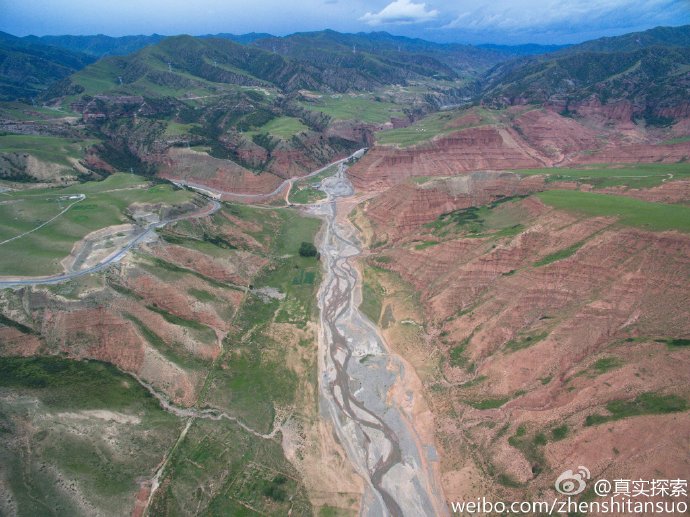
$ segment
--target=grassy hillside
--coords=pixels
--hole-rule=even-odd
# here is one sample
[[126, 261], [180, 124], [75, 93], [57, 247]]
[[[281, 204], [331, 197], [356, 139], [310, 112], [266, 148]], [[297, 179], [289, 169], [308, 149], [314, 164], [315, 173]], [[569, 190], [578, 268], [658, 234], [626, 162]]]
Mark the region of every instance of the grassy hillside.
[[387, 123], [391, 118], [404, 116], [402, 106], [367, 95], [335, 95], [323, 95], [318, 98], [301, 103], [305, 108], [323, 113], [337, 120], [352, 120], [370, 123]]
[[166, 37], [156, 34], [148, 36], [142, 35], [138, 35], [115, 37], [100, 34], [98, 35], [66, 35], [27, 36], [21, 39], [25, 41], [56, 47], [74, 52], [80, 52], [95, 58], [99, 58], [108, 55], [125, 55], [137, 51], [146, 46], [160, 42]]
[[[489, 111], [479, 108], [474, 108], [470, 110], [462, 110], [444, 111], [433, 113], [404, 128], [382, 130], [376, 133], [376, 142], [380, 144], [389, 144], [406, 147], [422, 143], [440, 135], [446, 134], [466, 128], [486, 124], [492, 122], [493, 118]], [[477, 115], [479, 119], [472, 118], [465, 122], [459, 119], [468, 114]]]
[[617, 52], [601, 53], [587, 52], [556, 54], [543, 58], [514, 61], [498, 66], [487, 75], [483, 96], [484, 101], [496, 105], [510, 103], [519, 98], [520, 102], [543, 103], [553, 99], [566, 100], [564, 112], [569, 113], [569, 103], [575, 104], [593, 95], [603, 104], [622, 99], [635, 100], [637, 106], [634, 115], [652, 125], [668, 125], [673, 121], [662, 114], [662, 109], [681, 103], [685, 96], [684, 83], [690, 73], [690, 48], [685, 47], [679, 48], [652, 47], [632, 52]]
[[521, 175], [544, 175], [548, 177], [547, 181], [576, 181], [591, 185], [597, 188], [602, 188], [618, 186], [627, 186], [633, 188], [648, 188], [661, 185], [664, 181], [690, 177], [690, 163], [683, 162], [675, 164], [629, 164], [619, 165], [613, 164], [574, 169], [564, 168], [524, 169], [514, 171]]
[[671, 47], [686, 47], [690, 46], [690, 25], [675, 27], [658, 27], [644, 31], [631, 33], [619, 36], [599, 38], [581, 43], [565, 49], [563, 52], [579, 52], [583, 51], [592, 52], [629, 52], [638, 50], [642, 48], [658, 46]]
[[115, 514], [132, 505], [138, 488], [135, 479], [151, 476], [165, 451], [172, 446], [182, 425], [181, 420], [165, 412], [146, 390], [130, 377], [109, 364], [92, 361], [75, 361], [54, 357], [24, 358], [0, 356], [0, 387], [4, 393], [13, 395], [0, 397], [0, 427], [3, 432], [0, 455], [8, 484], [21, 515], [43, 514], [48, 506], [57, 514], [81, 515], [84, 509], [59, 486], [66, 481], [80, 490], [82, 503]]
[[440, 44], [420, 39], [397, 36], [384, 32], [345, 34], [330, 30], [299, 33], [280, 38], [267, 38], [256, 41], [252, 44], [297, 59], [304, 60], [316, 65], [327, 64], [349, 74], [352, 87], [356, 87], [362, 78], [381, 84], [399, 83], [401, 79], [418, 78], [453, 79], [462, 76], [476, 76], [489, 67], [508, 58], [506, 54], [495, 50], [460, 44]]
[[81, 157], [85, 149], [96, 143], [96, 139], [84, 140], [73, 138], [63, 138], [51, 136], [19, 135], [6, 134], [0, 136], [0, 153], [27, 153], [47, 162], [58, 163], [68, 166], [72, 166], [67, 158], [72, 158], [76, 159]]
[[673, 205], [643, 201], [628, 197], [576, 191], [553, 190], [540, 193], [537, 195], [543, 202], [556, 208], [583, 214], [589, 217], [603, 216], [616, 218], [621, 224], [654, 231], [676, 230], [684, 232], [690, 232], [690, 206], [682, 205]]
[[248, 137], [260, 134], [267, 134], [273, 137], [283, 140], [288, 140], [293, 136], [301, 132], [307, 131], [310, 129], [298, 119], [293, 117], [284, 117], [286, 116], [274, 118], [266, 123], [247, 132]]
[[[24, 309], [16, 291], [5, 290], [0, 293], [0, 334], [16, 331], [43, 344], [38, 354], [63, 353], [62, 357], [0, 358], [0, 428], [5, 438], [0, 445], [0, 458], [13, 479], [5, 486], [22, 513], [39, 514], [46, 505], [65, 515], [130, 513], [141, 483], [152, 479], [161, 466], [160, 486], [149, 509], [150, 515], [241, 514], [249, 509], [260, 515], [314, 515], [302, 472], [287, 459], [281, 446], [283, 434], [269, 434], [277, 425], [298, 425], [304, 445], [296, 444], [301, 458], [320, 450], [312, 427], [319, 421], [316, 398], [316, 349], [313, 325], [321, 266], [318, 258], [299, 256], [300, 243], [313, 241], [322, 221], [287, 210], [266, 210], [243, 205], [226, 204], [210, 218], [176, 222], [161, 232], [161, 242], [152, 249], [142, 248], [127, 258], [127, 265], [48, 287], [32, 288], [34, 300], [50, 299], [49, 308], [43, 302]], [[63, 348], [42, 325], [44, 309], [63, 317], [105, 306], [108, 321], [117, 321], [115, 331], [123, 337], [108, 344], [108, 360], [118, 363], [120, 355], [132, 350], [136, 361], [157, 358], [157, 368], [144, 367], [138, 374], [168, 398], [178, 397], [180, 392], [169, 386], [169, 375], [184, 377], [179, 390], [193, 389], [193, 408], [213, 408], [232, 417], [220, 419], [179, 418], [165, 410], [132, 378], [101, 362], [74, 362], [73, 357], [100, 353], [107, 324], [83, 317]], [[217, 270], [202, 267], [205, 260], [173, 262], [177, 253], [200, 253], [207, 259], [236, 270], [244, 287], [219, 279]], [[167, 295], [146, 288], [146, 284], [173, 285], [186, 304], [171, 306]], [[130, 175], [117, 175], [107, 180], [112, 194], [137, 184]], [[74, 489], [85, 491], [79, 502], [88, 505], [87, 512], [70, 497]], [[319, 501], [338, 500], [339, 495], [319, 492]], [[83, 184], [87, 194], [100, 191], [97, 184]], [[6, 354], [11, 343], [0, 339], [0, 355]], [[141, 348], [146, 358], [135, 358]]]
[[[101, 182], [92, 182], [65, 188], [10, 192], [2, 193], [0, 199], [5, 202], [0, 205], [0, 241], [17, 238], [0, 245], [0, 275], [46, 275], [62, 271], [59, 262], [69, 254], [74, 244], [88, 233], [109, 226], [131, 222], [126, 212], [127, 208], [134, 203], [159, 203], [171, 206], [192, 201], [196, 196], [188, 191], [174, 190], [171, 185], [152, 185], [143, 178], [128, 174], [116, 174]], [[83, 193], [87, 197], [81, 201], [68, 197]]]

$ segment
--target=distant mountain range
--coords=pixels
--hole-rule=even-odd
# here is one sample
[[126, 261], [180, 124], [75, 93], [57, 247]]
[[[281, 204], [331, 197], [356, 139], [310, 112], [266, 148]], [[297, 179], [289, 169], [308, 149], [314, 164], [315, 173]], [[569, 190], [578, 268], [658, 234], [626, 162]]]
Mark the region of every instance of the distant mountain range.
[[675, 27], [659, 27], [640, 32], [636, 32], [614, 37], [605, 37], [584, 42], [580, 44], [571, 46], [566, 49], [567, 51], [578, 52], [630, 52], [649, 47], [686, 47], [690, 46], [690, 25]]
[[[340, 44], [346, 46], [359, 45], [362, 50], [372, 51], [376, 47], [388, 50], [395, 50], [399, 47], [409, 52], [430, 51], [451, 51], [461, 49], [477, 48], [484, 49], [507, 55], [532, 55], [555, 51], [568, 45], [540, 45], [536, 44], [516, 45], [497, 45], [487, 44], [478, 46], [454, 44], [441, 44], [419, 39], [392, 35], [386, 32], [344, 34], [329, 30], [315, 32], [299, 33], [281, 37], [265, 33], [248, 33], [239, 35], [228, 33], [211, 34], [195, 36], [199, 38], [210, 38], [225, 39], [246, 45], [262, 40], [258, 45], [262, 47], [275, 45], [277, 41], [285, 40], [294, 43], [305, 39], [313, 41], [318, 40], [329, 40], [334, 44]], [[87, 54], [98, 58], [109, 55], [126, 55], [137, 51], [146, 46], [158, 43], [167, 37], [158, 34], [115, 37], [100, 35], [90, 35], [26, 36], [19, 39], [28, 43], [53, 46]]]
[[[191, 90], [201, 87], [213, 88], [213, 85], [272, 86], [287, 93], [301, 89], [333, 91], [338, 92], [372, 90], [385, 85], [404, 84], [416, 80], [432, 80], [455, 81], [461, 79], [476, 79], [491, 66], [510, 58], [507, 54], [466, 45], [445, 45], [394, 36], [384, 33], [362, 34], [341, 34], [331, 30], [312, 33], [301, 33], [281, 38], [256, 34], [233, 37], [209, 37], [176, 36], [166, 38], [124, 56], [107, 56], [49, 92], [49, 97], [69, 94], [71, 84], [77, 85], [73, 92], [99, 93], [104, 89], [119, 89], [124, 93], [132, 93], [132, 85], [141, 86], [136, 93], [155, 95], [156, 87]], [[111, 40], [108, 47], [114, 53], [116, 49]], [[248, 42], [243, 45], [232, 40]]]
[[545, 54], [558, 51], [573, 46], [571, 45], [544, 45], [534, 44], [512, 45], [482, 44], [477, 47], [515, 56], [525, 56]]
[[83, 53], [41, 44], [32, 43], [31, 41], [0, 32], [0, 99], [9, 100], [20, 98], [28, 99], [40, 94], [49, 84], [66, 77], [78, 70], [95, 61], [95, 59]]
[[[80, 52], [98, 58], [111, 55], [117, 56], [129, 54], [137, 51], [147, 46], [156, 44], [168, 37], [156, 34], [150, 35], [138, 35], [115, 37], [100, 35], [86, 35], [74, 36], [70, 35], [50, 36], [27, 36], [19, 39], [30, 43], [53, 46], [76, 52]], [[236, 35], [228, 33], [220, 33], [222, 34], [197, 36], [201, 38], [216, 38], [227, 39], [244, 45], [260, 39], [274, 37], [270, 34], [264, 33], [251, 33], [240, 35]]]
[[554, 53], [509, 61], [498, 64], [483, 77], [481, 97], [486, 104], [497, 105], [533, 103], [540, 104], [561, 104], [566, 115], [577, 104], [594, 100], [603, 105], [624, 100], [629, 101], [636, 116], [644, 117], [650, 124], [666, 124], [674, 113], [687, 117], [690, 94], [690, 26], [673, 28], [662, 27], [612, 38], [603, 38], [564, 48]]
[[687, 95], [690, 37], [690, 27], [665, 27], [568, 46], [521, 45], [517, 46], [443, 44], [392, 35], [385, 32], [345, 34], [330, 30], [293, 34], [282, 38], [263, 33], [165, 37], [160, 35], [112, 37], [106, 36], [30, 36], [19, 38], [3, 33], [0, 37], [0, 95], [6, 100], [31, 98], [43, 94], [45, 98], [86, 93], [91, 95], [108, 91], [149, 96], [163, 96], [172, 90], [203, 88], [213, 90], [220, 85], [269, 86], [286, 93], [302, 89], [338, 92], [373, 90], [388, 85], [404, 85], [416, 81], [435, 81], [455, 85], [457, 95], [494, 105], [559, 102], [577, 102], [594, 95], [603, 103], [615, 99], [631, 99], [644, 110], [655, 109], [662, 103], [678, 103]]
[[[346, 34], [326, 30], [278, 37], [265, 33], [251, 33], [240, 35], [225, 33], [195, 37], [187, 36], [138, 35], [117, 37], [102, 35], [80, 36], [28, 36], [20, 38], [3, 33], [0, 39], [0, 64], [3, 74], [0, 96], [5, 100], [34, 97], [50, 85], [100, 58], [111, 56], [129, 56], [132, 61], [142, 62], [135, 54], [148, 47], [157, 46], [166, 54], [172, 51], [185, 53], [179, 42], [184, 42], [206, 55], [229, 54], [224, 60], [238, 64], [239, 49], [218, 40], [240, 44], [253, 49], [248, 51], [251, 60], [258, 59], [259, 64], [241, 63], [239, 68], [257, 79], [273, 82], [281, 88], [329, 88], [336, 91], [370, 89], [385, 84], [399, 84], [416, 77], [453, 80], [463, 77], [476, 78], [489, 67], [517, 55], [536, 54], [552, 51], [557, 47], [539, 45], [482, 47], [454, 44], [443, 44], [392, 35], [385, 32]], [[255, 53], [259, 49], [289, 59], [290, 64]], [[279, 65], [281, 72], [257, 72], [256, 68], [268, 64]], [[185, 67], [193, 66], [185, 56]], [[286, 78], [292, 72], [295, 76]]]

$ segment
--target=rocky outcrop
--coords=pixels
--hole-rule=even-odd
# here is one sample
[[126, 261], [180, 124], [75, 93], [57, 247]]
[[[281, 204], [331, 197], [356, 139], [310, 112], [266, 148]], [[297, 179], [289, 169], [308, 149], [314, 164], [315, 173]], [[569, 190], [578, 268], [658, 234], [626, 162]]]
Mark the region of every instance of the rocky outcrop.
[[[551, 104], [544, 108], [529, 106], [514, 106], [506, 110], [491, 112], [492, 123], [488, 125], [488, 117], [481, 118], [476, 112], [470, 111], [447, 123], [445, 128], [466, 127], [457, 131], [441, 135], [418, 145], [401, 148], [391, 145], [376, 145], [348, 172], [355, 187], [361, 190], [383, 190], [406, 181], [409, 177], [428, 177], [461, 175], [469, 171], [510, 170], [562, 166], [567, 167], [608, 163], [672, 163], [687, 160], [690, 155], [690, 142], [683, 139], [690, 127], [681, 120], [671, 128], [663, 129], [634, 123], [631, 118], [633, 109], [624, 101], [603, 106], [595, 98], [578, 105], [578, 111], [568, 111], [565, 105]], [[557, 113], [559, 109], [563, 110], [568, 116]], [[672, 143], [671, 137], [681, 141]], [[484, 123], [475, 127], [466, 126]]]
[[571, 118], [561, 116], [549, 110], [534, 109], [528, 111], [515, 119], [514, 126], [526, 142], [545, 155], [550, 157], [557, 163], [561, 161], [567, 156], [577, 152], [598, 149], [601, 145], [601, 141], [598, 137], [600, 133], [579, 123]]
[[631, 101], [626, 99], [609, 102], [603, 105], [598, 96], [594, 95], [586, 99], [578, 101], [572, 101], [568, 97], [564, 96], [558, 99], [551, 99], [546, 106], [551, 111], [555, 111], [559, 113], [568, 113], [593, 122], [599, 124], [609, 124], [614, 123], [620, 127], [624, 127], [628, 128], [633, 126], [633, 116], [640, 108], [633, 105]]
[[[447, 465], [444, 476], [446, 492], [470, 497], [479, 485], [489, 492], [515, 497], [527, 490], [552, 490], [554, 480], [570, 462], [586, 464], [594, 477], [619, 473], [634, 477], [672, 476], [686, 468], [676, 431], [687, 419], [687, 412], [631, 417], [601, 425], [586, 423], [591, 414], [608, 415], [607, 403], [617, 400], [631, 401], [643, 393], [674, 394], [687, 400], [690, 396], [685, 372], [690, 364], [688, 347], [669, 347], [663, 340], [690, 337], [690, 236], [676, 232], [655, 233], [617, 226], [613, 218], [590, 218], [551, 209], [534, 197], [512, 202], [521, 208], [510, 212], [523, 227], [518, 235], [504, 237], [456, 235], [451, 232], [441, 238], [420, 224], [399, 224], [427, 210], [423, 198], [416, 197], [419, 186], [400, 185], [372, 200], [365, 212], [377, 232], [398, 236], [372, 250], [371, 264], [393, 273], [384, 289], [388, 337], [393, 347], [402, 347], [426, 376], [427, 394], [435, 410], [438, 442]], [[664, 199], [681, 186], [668, 182], [651, 190], [627, 192], [643, 198]], [[393, 191], [416, 200], [410, 204], [400, 198], [396, 212], [386, 217], [376, 211]], [[409, 244], [430, 239], [442, 242], [420, 247]], [[409, 329], [410, 321], [422, 321], [416, 334]], [[672, 452], [654, 453], [662, 443]], [[525, 484], [521, 488], [510, 488], [511, 480]], [[404, 308], [418, 298], [414, 309]], [[564, 434], [554, 439], [556, 427]], [[506, 486], [494, 482], [498, 475]]]
[[151, 250], [153, 255], [183, 267], [188, 267], [193, 264], [194, 270], [207, 277], [223, 282], [233, 283], [239, 285], [248, 285], [250, 279], [263, 267], [268, 263], [267, 259], [242, 251], [226, 250], [222, 256], [215, 256], [185, 247], [173, 245], [168, 245], [163, 247], [156, 247]]
[[223, 191], [251, 194], [265, 194], [274, 190], [282, 182], [281, 178], [269, 173], [256, 174], [229, 160], [215, 158], [205, 153], [183, 148], [174, 148], [167, 151], [160, 169], [159, 175], [164, 178], [179, 179], [199, 184]]
[[365, 208], [366, 216], [370, 219], [377, 231], [377, 240], [398, 240], [417, 230], [424, 225], [435, 220], [441, 215], [455, 210], [487, 204], [506, 197], [525, 195], [543, 189], [545, 179], [541, 176], [522, 177], [516, 174], [507, 172], [484, 171], [467, 173], [454, 177], [433, 179], [420, 184], [409, 182], [394, 186], [372, 200]]
[[466, 129], [437, 138], [429, 142], [410, 148], [399, 149], [391, 146], [376, 146], [366, 154], [364, 158], [347, 172], [356, 188], [369, 190], [387, 188], [414, 176], [449, 176], [475, 170], [501, 170], [543, 167], [553, 162], [532, 149], [520, 144], [518, 135], [511, 129], [492, 127], [479, 127]]

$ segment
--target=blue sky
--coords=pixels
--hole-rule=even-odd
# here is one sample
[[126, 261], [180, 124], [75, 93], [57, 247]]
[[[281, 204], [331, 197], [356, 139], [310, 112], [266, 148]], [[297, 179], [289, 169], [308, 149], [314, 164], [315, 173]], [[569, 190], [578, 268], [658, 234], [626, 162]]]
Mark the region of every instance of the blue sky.
[[0, 0], [0, 30], [16, 35], [75, 34], [106, 34], [116, 36], [130, 34], [194, 34], [267, 32], [278, 35], [329, 28], [343, 32], [380, 31], [444, 42], [483, 43], [568, 43], [651, 28], [660, 25], [690, 25], [690, 0], [374, 0], [304, 0], [293, 2], [282, 0], [183, 0]]

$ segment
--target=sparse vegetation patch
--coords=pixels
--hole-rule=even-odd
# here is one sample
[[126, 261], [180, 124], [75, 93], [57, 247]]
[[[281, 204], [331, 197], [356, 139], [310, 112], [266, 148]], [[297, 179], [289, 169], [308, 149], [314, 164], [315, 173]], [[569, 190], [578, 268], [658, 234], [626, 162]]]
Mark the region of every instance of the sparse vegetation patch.
[[650, 414], [662, 414], [685, 411], [688, 407], [687, 401], [679, 396], [675, 395], [662, 395], [652, 392], [648, 392], [638, 395], [634, 400], [618, 400], [609, 402], [606, 407], [610, 414], [608, 415], [594, 414], [587, 417], [585, 421], [585, 425], [589, 426], [617, 420], [624, 418]]

